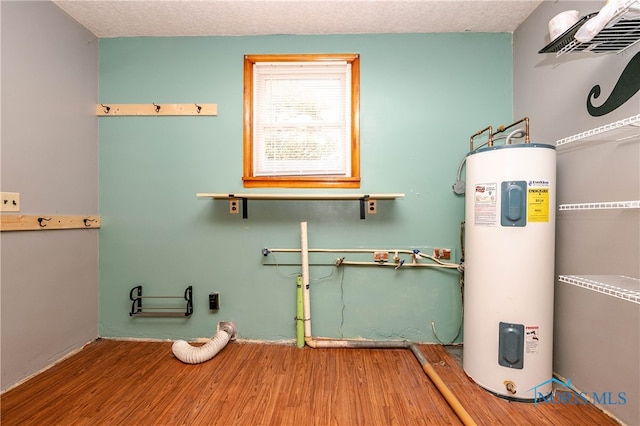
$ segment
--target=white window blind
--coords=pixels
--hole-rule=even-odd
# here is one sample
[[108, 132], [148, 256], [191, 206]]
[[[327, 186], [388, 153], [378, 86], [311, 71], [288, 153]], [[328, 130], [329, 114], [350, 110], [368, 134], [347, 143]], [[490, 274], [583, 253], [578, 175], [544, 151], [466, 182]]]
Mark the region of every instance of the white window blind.
[[330, 62], [260, 62], [253, 65], [254, 86], [253, 113], [253, 160], [255, 176], [334, 175], [349, 176], [351, 163], [351, 64], [344, 62]]

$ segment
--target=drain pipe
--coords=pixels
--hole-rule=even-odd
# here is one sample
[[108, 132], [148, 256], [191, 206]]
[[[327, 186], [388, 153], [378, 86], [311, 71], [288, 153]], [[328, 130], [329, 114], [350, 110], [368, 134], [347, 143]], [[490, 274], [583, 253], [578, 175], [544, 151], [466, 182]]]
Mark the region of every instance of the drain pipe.
[[407, 348], [409, 344], [405, 341], [375, 341], [316, 338], [312, 337], [311, 328], [310, 297], [309, 274], [309, 254], [308, 241], [307, 222], [301, 222], [301, 250], [302, 284], [303, 314], [304, 328], [304, 341], [306, 345], [312, 348]]
[[303, 289], [303, 281], [302, 276], [297, 276], [296, 297], [296, 302], [297, 306], [296, 313], [296, 340], [298, 348], [303, 348], [305, 344], [304, 333], [304, 326], [305, 322], [304, 317]]
[[304, 340], [307, 345], [312, 348], [400, 348], [410, 349], [421, 365], [424, 371], [431, 380], [461, 421], [466, 426], [476, 426], [475, 422], [442, 380], [420, 351], [417, 345], [406, 341], [378, 341], [335, 339], [313, 338], [311, 332], [311, 322], [310, 305], [308, 247], [307, 222], [301, 222], [301, 252], [302, 274], [302, 289], [304, 332]]
[[309, 254], [308, 243], [307, 222], [301, 222], [300, 226], [301, 228], [301, 256], [302, 278], [303, 308], [304, 316], [303, 315], [304, 327], [304, 337], [305, 343], [311, 347], [316, 347], [311, 338], [311, 325], [310, 302], [309, 279]]
[[184, 340], [176, 340], [172, 346], [172, 352], [178, 359], [184, 363], [191, 364], [197, 364], [205, 362], [211, 359], [225, 347], [230, 340], [235, 339], [236, 333], [236, 328], [234, 323], [230, 322], [221, 322], [219, 325], [219, 331], [208, 342], [201, 346], [197, 347], [191, 345]]

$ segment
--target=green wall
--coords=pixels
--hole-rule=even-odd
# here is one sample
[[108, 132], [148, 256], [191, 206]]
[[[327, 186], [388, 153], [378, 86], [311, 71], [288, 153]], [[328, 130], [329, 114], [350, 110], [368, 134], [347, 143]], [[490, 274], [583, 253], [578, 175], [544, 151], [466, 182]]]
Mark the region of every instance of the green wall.
[[[512, 122], [512, 55], [510, 34], [462, 34], [362, 35], [100, 39], [100, 103], [217, 103], [217, 117], [104, 117], [99, 120], [100, 213], [103, 221], [100, 231], [99, 328], [100, 336], [171, 339], [212, 336], [219, 320], [237, 321], [240, 338], [275, 341], [295, 339], [295, 275], [300, 272], [300, 254], [280, 253], [263, 258], [261, 248], [300, 248], [300, 221], [308, 222], [310, 248], [361, 248], [400, 249], [448, 247], [459, 257], [459, 228], [464, 216], [463, 200], [450, 191], [460, 162], [468, 150], [469, 135], [486, 126]], [[378, 201], [378, 213], [360, 221], [358, 202], [332, 201], [250, 201], [248, 219], [228, 214], [228, 202], [196, 199], [196, 192], [242, 192], [242, 129], [243, 55], [263, 53], [327, 53], [353, 52], [361, 54], [361, 187], [358, 193], [403, 192], [407, 197], [393, 201]], [[437, 342], [429, 324], [433, 319], [440, 339], [449, 342], [456, 334], [462, 317], [456, 270], [418, 268], [332, 267], [333, 260], [344, 255], [349, 260], [371, 260], [369, 255], [311, 253], [312, 328], [314, 336], [379, 339], [407, 339], [423, 342]], [[187, 284], [194, 287], [194, 314], [189, 318], [130, 318], [129, 290], [142, 283], [145, 295], [182, 295]], [[221, 308], [218, 312], [208, 310], [208, 293], [220, 292]], [[306, 190], [278, 190], [297, 194]], [[277, 192], [269, 189], [244, 192]]]

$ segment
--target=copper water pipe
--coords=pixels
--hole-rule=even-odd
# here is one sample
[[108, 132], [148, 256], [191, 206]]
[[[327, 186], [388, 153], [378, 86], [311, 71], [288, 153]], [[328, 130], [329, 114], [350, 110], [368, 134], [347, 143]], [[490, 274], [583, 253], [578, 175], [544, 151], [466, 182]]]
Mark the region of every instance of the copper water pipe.
[[504, 125], [499, 126], [496, 132], [490, 135], [490, 141], [492, 140], [493, 136], [494, 136], [505, 131], [510, 128], [520, 123], [525, 122], [525, 143], [530, 143], [529, 128], [529, 117], [525, 117], [505, 127]]
[[473, 142], [474, 137], [481, 135], [483, 133], [488, 130], [489, 131], [489, 135], [488, 146], [492, 146], [493, 145], [492, 136], [492, 126], [489, 126], [477, 132], [470, 137], [470, 152], [474, 151]]

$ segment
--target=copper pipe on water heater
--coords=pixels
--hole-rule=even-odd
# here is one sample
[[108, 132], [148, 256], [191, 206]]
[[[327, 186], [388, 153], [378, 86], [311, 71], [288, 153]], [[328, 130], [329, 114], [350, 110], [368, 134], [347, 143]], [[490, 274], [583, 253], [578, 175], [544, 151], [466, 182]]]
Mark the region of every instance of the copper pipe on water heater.
[[492, 126], [489, 126], [477, 132], [470, 137], [470, 152], [474, 152], [473, 139], [477, 136], [478, 136], [482, 134], [486, 131], [488, 130], [489, 131], [489, 135], [488, 146], [492, 146], [493, 144], [492, 135]]
[[525, 142], [526, 144], [530, 143], [529, 128], [529, 117], [525, 117], [505, 127], [504, 125], [499, 126], [497, 130], [492, 134], [490, 136], [490, 140], [492, 140], [493, 136], [494, 136], [507, 130], [523, 122], [525, 123]]

